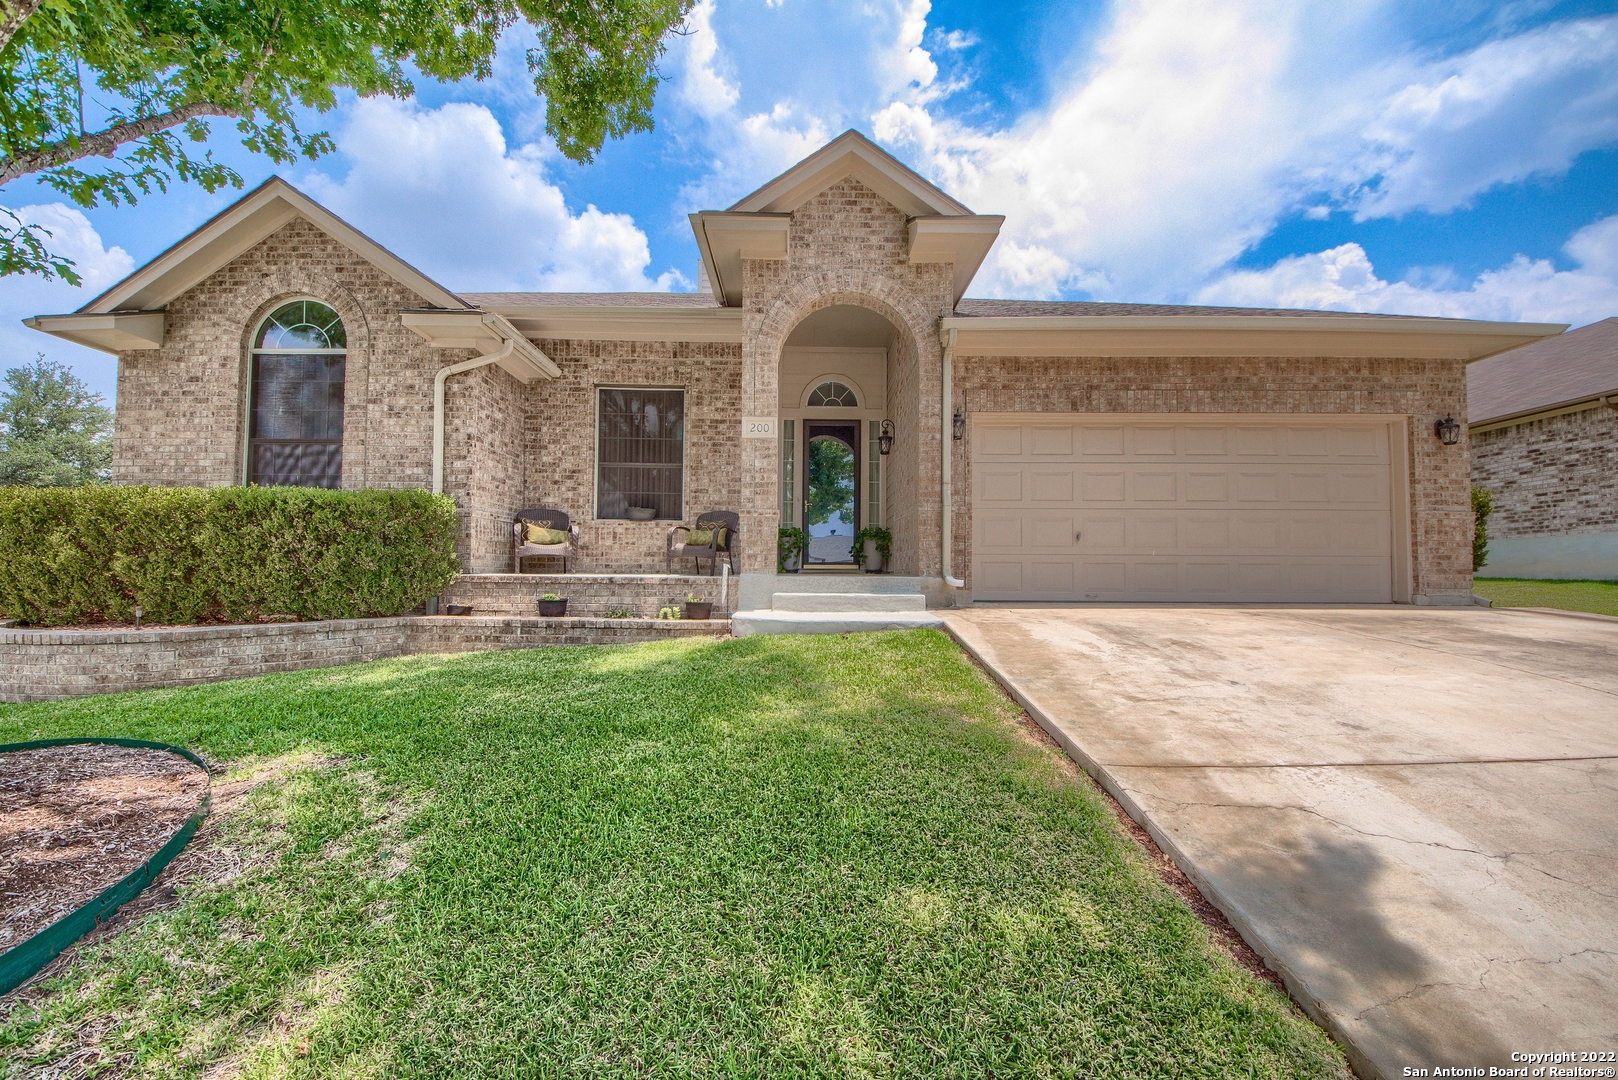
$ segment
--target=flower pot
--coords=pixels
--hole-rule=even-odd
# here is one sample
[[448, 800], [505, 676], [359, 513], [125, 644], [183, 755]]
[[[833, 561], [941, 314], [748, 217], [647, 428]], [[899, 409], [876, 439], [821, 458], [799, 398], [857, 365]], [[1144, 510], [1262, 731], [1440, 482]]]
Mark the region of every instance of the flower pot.
[[694, 602], [686, 601], [684, 605], [684, 620], [707, 620], [712, 618], [712, 603], [704, 601], [700, 602]]
[[883, 558], [874, 541], [866, 540], [863, 546], [863, 564], [866, 573], [880, 573], [883, 569]]
[[565, 616], [568, 603], [568, 599], [548, 600], [541, 599], [539, 603], [540, 615], [547, 617], [558, 617]]
[[469, 605], [460, 605], [450, 604], [445, 606], [444, 613], [451, 616], [471, 616], [473, 608]]

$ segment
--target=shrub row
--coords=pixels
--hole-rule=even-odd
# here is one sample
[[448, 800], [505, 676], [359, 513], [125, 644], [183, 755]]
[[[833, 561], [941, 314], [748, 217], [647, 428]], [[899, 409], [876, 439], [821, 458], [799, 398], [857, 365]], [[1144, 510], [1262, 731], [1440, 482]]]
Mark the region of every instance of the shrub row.
[[30, 626], [130, 620], [138, 604], [146, 621], [157, 623], [248, 621], [263, 617], [317, 619], [395, 615], [412, 609], [447, 586], [458, 575], [456, 510], [451, 498], [420, 491], [337, 491], [297, 488], [189, 488], [88, 486], [72, 488], [0, 487], [0, 615]]

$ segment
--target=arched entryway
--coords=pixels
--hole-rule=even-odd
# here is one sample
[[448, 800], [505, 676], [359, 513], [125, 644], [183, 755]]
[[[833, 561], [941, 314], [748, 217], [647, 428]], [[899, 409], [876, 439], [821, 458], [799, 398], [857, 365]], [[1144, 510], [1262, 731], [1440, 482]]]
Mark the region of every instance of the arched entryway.
[[885, 463], [877, 443], [883, 421], [888, 418], [890, 373], [901, 333], [881, 312], [855, 304], [838, 304], [814, 310], [795, 325], [782, 346], [779, 371], [779, 408], [782, 421], [781, 520], [810, 534], [802, 566], [805, 571], [855, 571], [854, 539], [864, 525], [884, 525]]

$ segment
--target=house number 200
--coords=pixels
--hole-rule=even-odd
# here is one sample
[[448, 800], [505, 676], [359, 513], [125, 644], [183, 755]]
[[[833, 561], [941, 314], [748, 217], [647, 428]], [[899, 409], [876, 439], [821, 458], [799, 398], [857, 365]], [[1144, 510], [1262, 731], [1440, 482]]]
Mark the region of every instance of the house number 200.
[[774, 438], [776, 434], [776, 419], [772, 417], [742, 417], [742, 438]]

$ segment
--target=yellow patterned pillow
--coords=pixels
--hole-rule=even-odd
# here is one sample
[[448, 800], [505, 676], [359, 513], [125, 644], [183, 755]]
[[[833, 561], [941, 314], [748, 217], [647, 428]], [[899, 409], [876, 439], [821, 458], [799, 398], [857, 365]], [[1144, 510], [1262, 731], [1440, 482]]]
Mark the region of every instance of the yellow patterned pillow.
[[713, 541], [714, 533], [712, 529], [703, 529], [699, 528], [690, 530], [685, 537], [684, 543], [689, 546], [704, 547], [711, 545]]
[[525, 543], [538, 546], [551, 546], [569, 543], [570, 532], [525, 521]]

